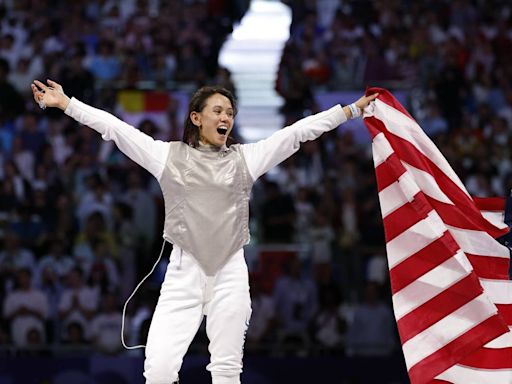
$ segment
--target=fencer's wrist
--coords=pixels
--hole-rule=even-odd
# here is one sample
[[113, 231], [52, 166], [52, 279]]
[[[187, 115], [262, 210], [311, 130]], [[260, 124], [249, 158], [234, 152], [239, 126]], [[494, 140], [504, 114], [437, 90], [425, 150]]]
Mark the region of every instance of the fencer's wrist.
[[351, 103], [353, 104], [349, 104], [348, 107], [351, 113], [351, 119], [354, 119], [361, 116], [361, 109], [358, 107], [357, 107], [355, 103]]
[[63, 111], [65, 111], [70, 102], [70, 99], [67, 95], [63, 94], [62, 93], [62, 97], [60, 101], [59, 102], [58, 108], [59, 108]]

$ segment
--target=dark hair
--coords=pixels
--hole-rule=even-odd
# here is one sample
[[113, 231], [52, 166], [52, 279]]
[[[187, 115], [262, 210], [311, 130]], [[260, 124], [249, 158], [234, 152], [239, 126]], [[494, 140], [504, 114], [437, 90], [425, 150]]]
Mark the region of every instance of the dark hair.
[[235, 116], [237, 111], [235, 98], [231, 92], [225, 88], [218, 86], [203, 86], [196, 91], [190, 99], [188, 111], [184, 125], [183, 142], [195, 148], [199, 145], [199, 140], [200, 136], [198, 127], [194, 125], [190, 118], [190, 114], [193, 112], [201, 112], [204, 108], [209, 97], [215, 94], [219, 94], [228, 98], [233, 108]]

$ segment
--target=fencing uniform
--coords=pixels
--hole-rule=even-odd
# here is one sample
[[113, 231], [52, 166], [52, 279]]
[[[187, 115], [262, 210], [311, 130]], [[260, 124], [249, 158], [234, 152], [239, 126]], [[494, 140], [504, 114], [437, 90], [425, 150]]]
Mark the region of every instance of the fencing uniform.
[[178, 379], [178, 374], [184, 356], [201, 323], [203, 315], [207, 316], [207, 330], [211, 360], [207, 368], [211, 372], [213, 384], [240, 384], [244, 340], [251, 313], [248, 274], [242, 247], [249, 242], [249, 197], [253, 182], [264, 173], [290, 156], [298, 150], [301, 142], [312, 140], [343, 123], [347, 118], [340, 105], [303, 119], [292, 125], [276, 132], [268, 138], [252, 144], [237, 144], [221, 148], [205, 145], [193, 148], [182, 142], [165, 142], [154, 139], [108, 113], [92, 107], [72, 98], [65, 112], [77, 121], [98, 131], [104, 140], [113, 140], [121, 151], [156, 177], [162, 189], [165, 203], [164, 239], [174, 245], [169, 264], [151, 324], [147, 342], [144, 375], [148, 384], [168, 384]]

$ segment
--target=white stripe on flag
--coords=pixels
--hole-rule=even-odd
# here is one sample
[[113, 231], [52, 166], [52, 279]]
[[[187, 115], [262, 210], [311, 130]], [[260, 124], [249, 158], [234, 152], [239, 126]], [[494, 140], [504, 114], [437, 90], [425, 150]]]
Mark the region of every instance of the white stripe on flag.
[[395, 135], [404, 139], [413, 145], [422, 153], [434, 163], [467, 195], [469, 195], [465, 187], [450, 166], [442, 154], [421, 129], [416, 122], [398, 110], [377, 99], [375, 101], [374, 116], [383, 123], [387, 129]]
[[398, 180], [379, 192], [379, 198], [381, 207], [382, 217], [384, 218], [395, 210], [399, 208], [406, 203], [413, 201], [415, 195], [420, 191], [418, 186], [414, 182], [410, 174], [404, 172], [398, 179]]
[[444, 193], [436, 182], [432, 175], [407, 163], [402, 160], [402, 163], [406, 169], [412, 176], [422, 192], [431, 197], [441, 202], [453, 205], [453, 203]]
[[459, 250], [455, 255], [425, 274], [393, 295], [392, 299], [395, 315], [397, 321], [407, 314], [442, 292], [471, 273], [472, 267], [464, 254]]
[[388, 264], [390, 269], [442, 236], [446, 227], [435, 210], [428, 213], [426, 218], [413, 225], [392, 240], [386, 243], [386, 246], [388, 258]]
[[496, 304], [512, 304], [512, 280], [497, 280], [485, 279], [481, 278], [480, 282], [490, 300]]
[[484, 346], [486, 348], [498, 349], [503, 348], [512, 347], [512, 327], [509, 327], [509, 332], [502, 335], [491, 341]]
[[406, 357], [406, 363], [408, 370], [416, 364], [440, 349], [479, 324], [497, 313], [496, 307], [491, 304], [484, 293], [463, 306], [459, 308], [428, 328], [412, 338], [402, 345], [403, 351]]
[[499, 228], [506, 228], [506, 223], [504, 226], [504, 213], [503, 211], [499, 212], [491, 211], [481, 211], [482, 214], [485, 219], [495, 226]]
[[512, 383], [512, 370], [507, 369], [497, 370], [488, 370], [471, 368], [459, 365], [455, 365], [436, 377], [436, 379], [445, 380], [452, 383], [461, 384], [508, 384]]
[[484, 231], [471, 230], [467, 229], [463, 229], [451, 226], [446, 226], [458, 244], [465, 253], [476, 255], [500, 257], [509, 259], [509, 252], [508, 248], [502, 245]]
[[372, 142], [372, 149], [374, 156], [373, 155], [374, 163], [374, 167], [376, 168], [386, 160], [390, 155], [394, 153], [392, 148], [385, 136], [382, 132], [375, 136]]

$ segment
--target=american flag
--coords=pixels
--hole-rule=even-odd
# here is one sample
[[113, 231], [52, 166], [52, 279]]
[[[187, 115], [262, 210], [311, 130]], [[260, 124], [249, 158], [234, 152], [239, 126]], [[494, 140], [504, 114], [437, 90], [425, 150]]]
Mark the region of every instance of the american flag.
[[441, 153], [404, 108], [387, 90], [371, 87], [366, 94], [379, 93], [378, 99], [365, 111], [364, 121], [372, 137], [372, 148], [386, 241], [386, 246], [392, 293], [393, 307], [409, 377], [413, 384], [433, 383], [494, 384], [512, 384], [512, 283], [509, 278], [510, 251], [496, 239], [507, 235], [509, 230], [503, 219], [505, 198], [473, 199]]

